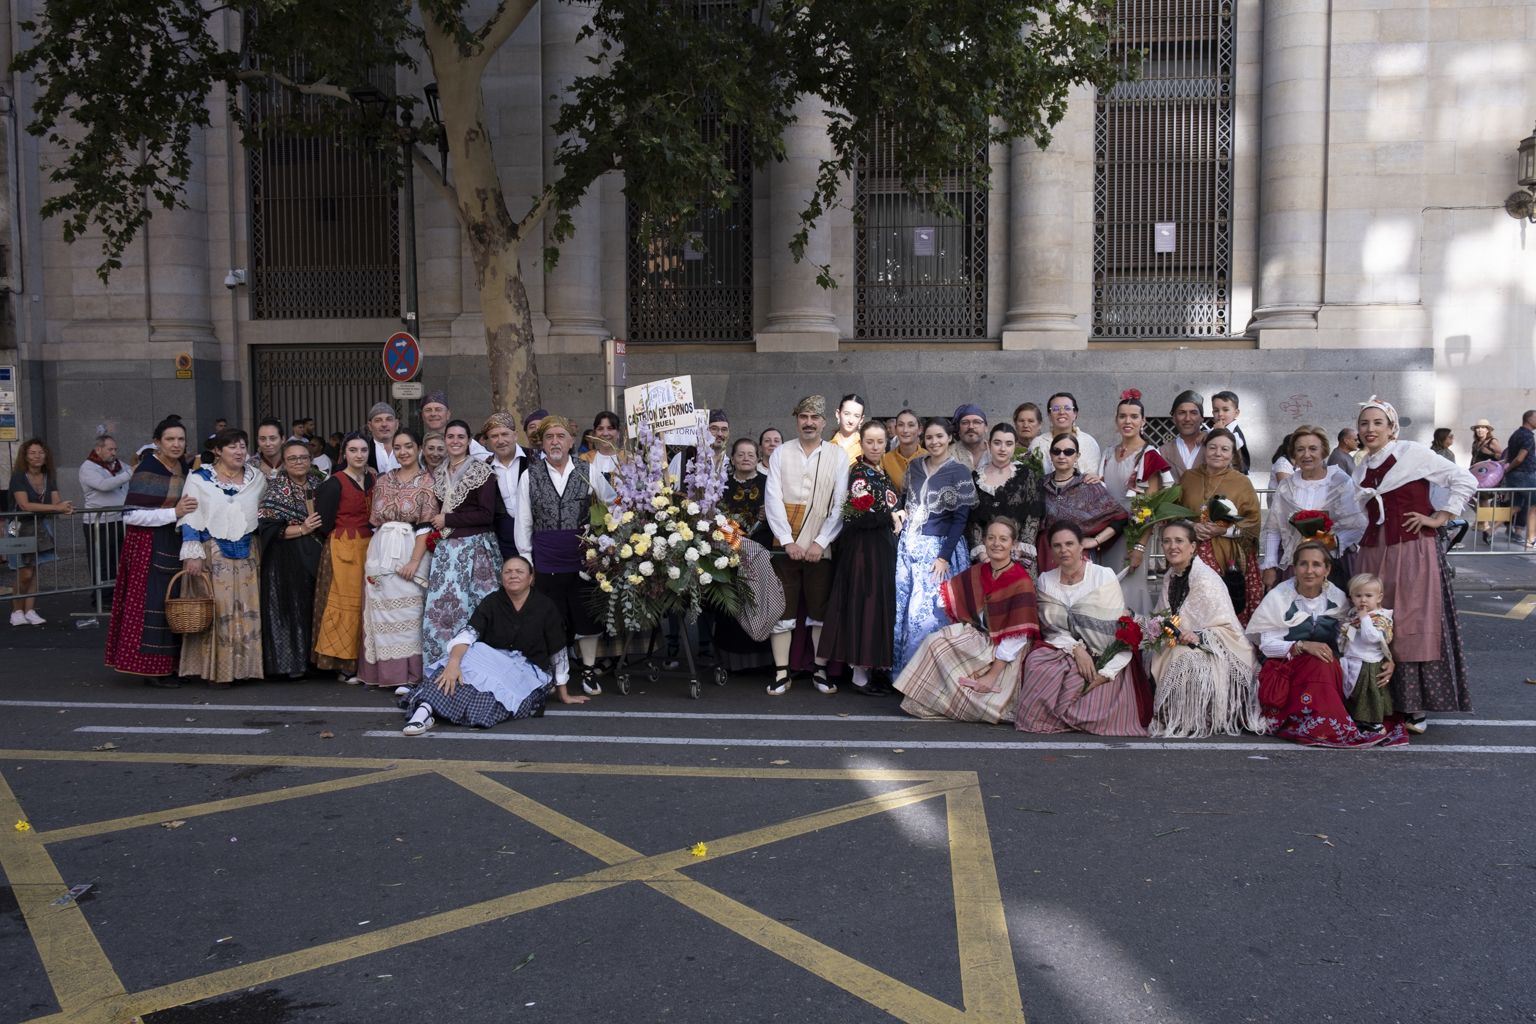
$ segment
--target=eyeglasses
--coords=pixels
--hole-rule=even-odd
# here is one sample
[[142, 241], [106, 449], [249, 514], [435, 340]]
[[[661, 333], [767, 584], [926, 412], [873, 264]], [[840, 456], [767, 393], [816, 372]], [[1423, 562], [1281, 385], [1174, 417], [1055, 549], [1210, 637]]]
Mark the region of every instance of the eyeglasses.
[[1060, 404], [1053, 404], [1048, 407], [1048, 411], [1054, 413], [1071, 412], [1076, 411], [1074, 405]]
[[290, 463], [294, 463], [310, 461], [311, 457], [307, 454], [301, 455], [291, 455], [285, 456], [283, 461]]
[[1074, 448], [1054, 448], [1049, 451], [1052, 456], [1072, 456], [1077, 454], [1078, 450]]

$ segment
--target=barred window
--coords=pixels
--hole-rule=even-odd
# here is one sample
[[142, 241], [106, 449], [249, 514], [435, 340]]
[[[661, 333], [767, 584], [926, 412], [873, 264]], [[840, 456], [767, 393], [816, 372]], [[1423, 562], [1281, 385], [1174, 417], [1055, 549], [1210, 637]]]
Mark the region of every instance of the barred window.
[[[328, 116], [335, 117], [335, 102], [275, 89], [248, 94], [246, 110], [253, 126], [281, 111], [317, 127], [267, 132], [246, 149], [249, 202], [250, 265], [248, 278], [252, 319], [318, 319], [399, 317], [400, 313], [400, 231], [397, 189], [385, 156], [344, 140], [337, 131], [320, 128], [322, 103], [329, 103]], [[380, 73], [376, 87], [388, 88], [388, 73]]]
[[1140, 77], [1098, 92], [1096, 107], [1093, 337], [1105, 339], [1203, 338], [1225, 336], [1230, 332], [1234, 14], [1232, 0], [1120, 0], [1113, 13], [1113, 48], [1127, 61], [1138, 52], [1142, 58]]
[[973, 152], [958, 154], [955, 168], [944, 173], [940, 184], [949, 212], [939, 212], [933, 197], [911, 195], [902, 182], [894, 154], [902, 143], [899, 131], [879, 125], [855, 166], [855, 337], [871, 339], [965, 339], [986, 337], [987, 233], [986, 145], [982, 142]]

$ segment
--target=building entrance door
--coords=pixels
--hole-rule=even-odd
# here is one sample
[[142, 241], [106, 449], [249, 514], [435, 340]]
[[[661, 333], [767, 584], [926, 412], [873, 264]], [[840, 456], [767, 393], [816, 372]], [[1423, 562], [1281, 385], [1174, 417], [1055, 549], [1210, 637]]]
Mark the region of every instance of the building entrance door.
[[297, 416], [313, 417], [318, 431], [325, 437], [334, 432], [365, 431], [368, 408], [380, 401], [390, 401], [389, 384], [381, 363], [380, 344], [342, 344], [338, 345], [251, 346], [254, 421], [272, 415], [290, 425]]

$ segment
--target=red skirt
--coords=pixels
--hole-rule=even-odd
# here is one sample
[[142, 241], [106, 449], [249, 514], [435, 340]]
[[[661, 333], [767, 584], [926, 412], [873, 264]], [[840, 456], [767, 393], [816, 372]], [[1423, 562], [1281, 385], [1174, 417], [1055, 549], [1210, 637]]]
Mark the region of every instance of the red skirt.
[[1407, 735], [1400, 721], [1389, 718], [1382, 732], [1369, 734], [1361, 732], [1346, 710], [1343, 689], [1342, 671], [1337, 660], [1326, 662], [1309, 654], [1291, 659], [1279, 658], [1266, 660], [1259, 674], [1259, 700], [1270, 734], [1302, 744], [1335, 748], [1396, 745], [1407, 743]]
[[180, 637], [169, 630], [164, 611], [165, 591], [173, 574], [154, 564], [155, 529], [128, 525], [120, 557], [105, 651], [105, 664], [119, 672], [147, 676], [167, 676], [175, 673], [180, 651]]

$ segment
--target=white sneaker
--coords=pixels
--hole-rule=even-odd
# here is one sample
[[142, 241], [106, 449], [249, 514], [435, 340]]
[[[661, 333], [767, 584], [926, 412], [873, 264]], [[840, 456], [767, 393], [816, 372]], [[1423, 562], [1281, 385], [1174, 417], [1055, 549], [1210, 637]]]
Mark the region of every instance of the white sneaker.
[[349, 685], [358, 685], [363, 683], [363, 680], [358, 676], [354, 675], [345, 679], [344, 682]]
[[1429, 724], [1427, 718], [1421, 718], [1417, 720], [1409, 719], [1404, 721], [1404, 727], [1408, 732], [1416, 734], [1422, 734], [1426, 732]]
[[418, 736], [435, 727], [435, 718], [429, 715], [423, 719], [413, 719], [406, 724], [402, 730], [404, 736]]
[[402, 686], [395, 688], [394, 695], [398, 697], [406, 696], [410, 693], [412, 688], [409, 686]]
[[39, 615], [35, 610], [28, 610], [25, 614], [26, 621], [33, 625], [40, 625], [45, 624], [46, 620]]
[[9, 623], [13, 626], [24, 626], [29, 624], [24, 612], [18, 611], [12, 611]]

